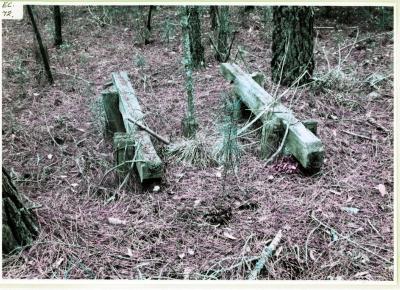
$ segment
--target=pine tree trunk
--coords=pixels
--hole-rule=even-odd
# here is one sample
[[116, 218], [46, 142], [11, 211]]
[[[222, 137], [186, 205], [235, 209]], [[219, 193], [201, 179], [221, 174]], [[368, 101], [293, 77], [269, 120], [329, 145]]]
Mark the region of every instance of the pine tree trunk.
[[183, 51], [183, 60], [185, 72], [185, 83], [187, 98], [187, 109], [186, 114], [182, 122], [183, 135], [186, 137], [195, 137], [198, 126], [195, 116], [194, 91], [192, 72], [193, 65], [192, 62], [192, 56], [190, 52], [190, 32], [187, 8], [182, 8], [180, 12], [181, 12], [182, 39]]
[[27, 10], [36, 38], [40, 51], [41, 56], [47, 76], [48, 80], [50, 84], [53, 84], [54, 82], [50, 67], [47, 51], [42, 41], [42, 39], [37, 25], [34, 16], [31, 5], [27, 5]]
[[9, 253], [19, 247], [31, 244], [39, 232], [37, 220], [31, 211], [25, 207], [9, 175], [3, 166], [2, 171], [2, 220], [2, 246], [3, 254]]
[[226, 61], [226, 57], [228, 53], [229, 49], [228, 45], [229, 27], [229, 6], [220, 6], [218, 10], [218, 33], [217, 46], [218, 54], [217, 52], [215, 56], [217, 60], [218, 61]]
[[151, 31], [152, 29], [151, 25], [152, 11], [154, 10], [155, 6], [151, 5], [149, 7], [147, 18], [146, 26], [146, 30], [147, 30], [145, 34], [145, 45], [150, 44], [150, 39], [149, 39], [151, 35]]
[[299, 84], [303, 84], [310, 80], [313, 72], [314, 66], [313, 50], [314, 46], [314, 32], [313, 27], [314, 17], [314, 13], [311, 7], [295, 6], [278, 6], [273, 8], [273, 23], [274, 27], [273, 34], [272, 52], [273, 54], [271, 63], [272, 73], [272, 79], [275, 83], [279, 83], [283, 85], [291, 85], [301, 77]]
[[194, 68], [198, 68], [204, 66], [204, 48], [201, 42], [201, 24], [199, 16], [199, 6], [188, 6], [187, 9], [188, 18], [189, 26], [190, 46], [190, 50], [192, 57], [192, 63]]
[[60, 6], [56, 5], [53, 8], [54, 23], [55, 27], [54, 41], [54, 45], [57, 46], [61, 45], [62, 43], [62, 19], [61, 17]]
[[210, 6], [209, 11], [211, 23], [211, 31], [215, 31], [217, 29], [218, 25], [218, 6]]

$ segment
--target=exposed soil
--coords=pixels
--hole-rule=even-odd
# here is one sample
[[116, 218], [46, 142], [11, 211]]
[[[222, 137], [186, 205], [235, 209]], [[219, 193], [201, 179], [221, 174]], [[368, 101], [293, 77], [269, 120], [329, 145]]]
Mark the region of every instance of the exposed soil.
[[[27, 204], [34, 207], [41, 226], [40, 236], [32, 245], [13, 255], [3, 257], [3, 278], [76, 279], [246, 279], [263, 249], [281, 228], [284, 234], [278, 249], [260, 274], [259, 279], [298, 279], [393, 280], [393, 272], [393, 233], [393, 33], [360, 27], [358, 34], [353, 24], [343, 25], [317, 19], [316, 27], [334, 27], [317, 29], [315, 52], [316, 67], [314, 77], [323, 77], [343, 60], [337, 74], [332, 73], [325, 85], [309, 85], [297, 90], [292, 89], [281, 99], [301, 121], [310, 118], [318, 120], [318, 134], [324, 145], [326, 154], [322, 171], [314, 176], [304, 176], [293, 158], [283, 156], [267, 166], [260, 156], [259, 142], [245, 147], [237, 177], [228, 175], [226, 195], [222, 193], [223, 183], [220, 167], [199, 168], [183, 164], [165, 156], [163, 143], [152, 139], [167, 167], [158, 192], [153, 192], [154, 184], [141, 185], [136, 174], [120, 189], [121, 181], [113, 171], [99, 184], [107, 170], [114, 166], [112, 142], [103, 136], [99, 96], [104, 84], [111, 80], [111, 72], [126, 70], [139, 97], [148, 126], [173, 142], [181, 138], [181, 124], [186, 108], [179, 21], [174, 8], [161, 7], [154, 12], [152, 41], [149, 45], [138, 44], [136, 27], [127, 15], [101, 27], [93, 18], [103, 10], [83, 7], [64, 7], [63, 36], [65, 43], [60, 49], [52, 46], [52, 16], [49, 8], [39, 8], [40, 28], [48, 44], [51, 65], [56, 81], [53, 86], [48, 86], [39, 60], [35, 57], [32, 30], [28, 21], [3, 21], [3, 105], [2, 118], [3, 164], [11, 173], [20, 192], [25, 195]], [[202, 33], [206, 49], [206, 67], [194, 72], [196, 112], [201, 131], [206, 135], [218, 135], [222, 111], [221, 93], [229, 91], [231, 85], [221, 76], [206, 34]], [[236, 56], [239, 45], [246, 50], [245, 64], [237, 58], [238, 64], [250, 72], [261, 71], [268, 77], [264, 88], [271, 93], [276, 89], [270, 80], [271, 40], [271, 24], [264, 28], [257, 8], [246, 25], [235, 19], [238, 31], [232, 55]], [[167, 14], [176, 25], [176, 37], [168, 44], [160, 37]], [[241, 143], [248, 144], [260, 140], [257, 132]], [[203, 18], [203, 30], [209, 31], [209, 18], [206, 12]], [[319, 220], [335, 230], [329, 230], [311, 217], [312, 211]], [[143, 68], [137, 66], [139, 56], [146, 60]], [[358, 213], [347, 212], [343, 207], [358, 208]]]

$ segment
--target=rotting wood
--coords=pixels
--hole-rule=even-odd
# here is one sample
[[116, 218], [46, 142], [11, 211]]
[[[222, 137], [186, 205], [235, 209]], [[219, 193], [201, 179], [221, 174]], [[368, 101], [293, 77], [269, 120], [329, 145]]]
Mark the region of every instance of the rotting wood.
[[235, 94], [239, 96], [241, 100], [256, 116], [261, 114], [260, 120], [264, 123], [270, 122], [272, 118], [276, 118], [282, 122], [285, 126], [289, 126], [289, 131], [286, 139], [285, 148], [296, 158], [306, 171], [313, 173], [319, 171], [323, 163], [324, 153], [323, 145], [320, 139], [304, 126], [304, 124], [294, 117], [292, 111], [278, 102], [261, 87], [257, 82], [252, 79], [250, 75], [245, 73], [235, 64], [223, 63], [220, 67], [222, 73], [226, 79], [232, 83]]
[[130, 170], [133, 166], [131, 162], [132, 162], [134, 157], [135, 143], [131, 136], [129, 134], [121, 132], [115, 132], [113, 138], [114, 152], [116, 164], [118, 166], [117, 171], [119, 177], [124, 179], [126, 175], [129, 174]]
[[106, 117], [106, 123], [105, 127], [107, 135], [111, 133], [112, 134], [116, 132], [125, 132], [125, 129], [123, 121], [122, 116], [119, 110], [119, 96], [114, 86], [111, 86], [101, 92], [103, 105]]
[[148, 133], [140, 128], [138, 125], [128, 120], [129, 119], [138, 121], [142, 121], [144, 116], [143, 114], [134, 90], [129, 80], [128, 74], [125, 72], [119, 72], [115, 73], [112, 73], [112, 79], [116, 90], [119, 95], [119, 109], [122, 117], [126, 132], [135, 142], [135, 150], [137, 150], [137, 161], [135, 164], [138, 171], [141, 182], [152, 179], [157, 179], [162, 177], [163, 167], [162, 161], [155, 150]]

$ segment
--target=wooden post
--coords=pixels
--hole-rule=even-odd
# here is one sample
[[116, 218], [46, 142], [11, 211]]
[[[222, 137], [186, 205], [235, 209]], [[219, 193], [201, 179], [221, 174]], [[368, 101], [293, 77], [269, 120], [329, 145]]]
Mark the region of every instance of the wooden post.
[[111, 135], [116, 132], [125, 132], [125, 129], [123, 121], [122, 116], [119, 110], [119, 96], [114, 86], [110, 86], [101, 93], [102, 97], [103, 105], [106, 117], [106, 125], [105, 127], [106, 131], [106, 135]]
[[35, 20], [34, 17], [32, 9], [30, 5], [27, 5], [27, 9], [34, 32], [38, 43], [41, 55], [41, 56], [50, 85], [51, 84], [55, 83], [54, 82], [49, 63], [48, 55], [46, 50], [43, 44], [42, 39]]
[[135, 142], [129, 134], [121, 132], [115, 132], [113, 139], [115, 153], [114, 154], [117, 166], [118, 164], [117, 172], [120, 178], [125, 178], [126, 175], [129, 174], [131, 168], [135, 167], [132, 163], [133, 161], [135, 149]]

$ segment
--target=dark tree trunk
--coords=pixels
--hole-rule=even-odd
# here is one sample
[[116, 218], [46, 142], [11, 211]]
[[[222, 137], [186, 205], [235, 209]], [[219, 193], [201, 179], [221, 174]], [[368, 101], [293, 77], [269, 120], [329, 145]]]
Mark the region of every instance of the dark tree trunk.
[[48, 55], [44, 45], [34, 17], [32, 9], [30, 5], [27, 5], [27, 9], [30, 19], [39, 48], [41, 56], [48, 79], [51, 85], [54, 82], [49, 63]]
[[241, 7], [240, 11], [240, 15], [242, 27], [247, 29], [249, 26], [249, 16], [250, 12], [252, 12], [255, 8], [255, 6], [243, 6], [245, 7]]
[[54, 23], [55, 27], [54, 41], [54, 45], [57, 46], [61, 45], [62, 43], [62, 19], [61, 17], [60, 6], [56, 5], [53, 8]]
[[39, 232], [37, 220], [31, 211], [26, 208], [25, 207], [9, 175], [3, 166], [2, 171], [2, 245], [3, 254], [9, 253], [19, 247], [31, 244]]
[[210, 16], [211, 24], [211, 30], [214, 31], [217, 29], [218, 25], [218, 6], [210, 6], [209, 12]]
[[146, 26], [147, 31], [145, 39], [145, 45], [149, 44], [150, 42], [149, 38], [150, 38], [152, 28], [151, 27], [151, 23], [152, 11], [154, 10], [155, 6], [151, 5], [149, 7]]
[[274, 27], [273, 31], [272, 56], [271, 66], [272, 70], [272, 79], [275, 83], [279, 83], [283, 85], [291, 85], [301, 78], [298, 84], [303, 84], [310, 80], [313, 72], [314, 66], [313, 50], [314, 46], [314, 31], [313, 29], [314, 15], [312, 7], [294, 6], [278, 6], [273, 8], [273, 23]]
[[190, 45], [190, 50], [192, 57], [192, 63], [194, 68], [198, 68], [204, 66], [204, 48], [201, 42], [201, 24], [199, 16], [199, 6], [189, 6], [186, 11], [187, 11], [189, 27]]
[[227, 57], [229, 50], [228, 40], [229, 34], [229, 6], [220, 6], [218, 10], [218, 30], [217, 49], [218, 51], [215, 56], [216, 56], [217, 61], [227, 61]]

